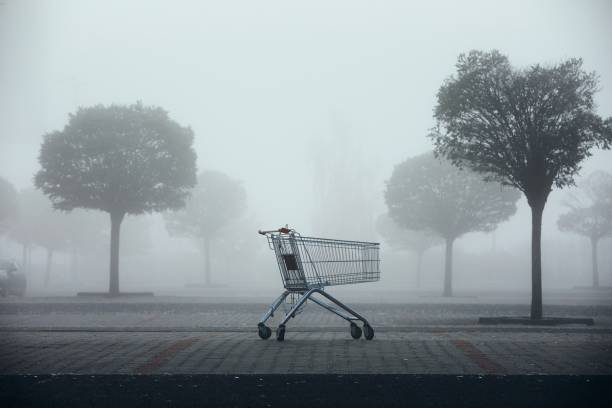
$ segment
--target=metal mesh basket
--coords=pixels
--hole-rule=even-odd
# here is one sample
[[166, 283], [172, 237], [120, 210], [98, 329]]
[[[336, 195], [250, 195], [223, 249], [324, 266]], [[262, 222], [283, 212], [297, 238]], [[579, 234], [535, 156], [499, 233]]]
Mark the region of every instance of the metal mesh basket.
[[304, 237], [292, 231], [286, 234], [276, 233], [267, 235], [270, 247], [275, 251], [284, 287], [289, 290], [302, 290], [310, 288], [378, 281], [380, 277], [379, 262], [379, 244], [370, 242], [350, 241], [310, 237]]

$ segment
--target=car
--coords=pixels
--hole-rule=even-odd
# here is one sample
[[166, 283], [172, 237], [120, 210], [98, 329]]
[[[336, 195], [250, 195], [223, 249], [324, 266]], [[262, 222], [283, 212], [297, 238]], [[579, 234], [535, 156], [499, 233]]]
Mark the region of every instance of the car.
[[9, 295], [24, 296], [27, 284], [27, 281], [25, 275], [19, 271], [19, 266], [15, 261], [7, 259], [0, 259], [0, 295], [4, 297]]

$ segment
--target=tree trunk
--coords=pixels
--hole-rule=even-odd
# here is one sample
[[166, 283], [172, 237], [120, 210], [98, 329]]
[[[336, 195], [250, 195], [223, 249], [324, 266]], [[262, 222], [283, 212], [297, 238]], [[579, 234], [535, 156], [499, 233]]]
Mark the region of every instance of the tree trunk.
[[71, 252], [71, 257], [70, 268], [73, 284], [76, 284], [78, 277], [78, 252], [75, 246], [73, 246]]
[[119, 259], [120, 237], [120, 226], [125, 214], [121, 212], [111, 212], [110, 216], [111, 218], [111, 230], [110, 253], [110, 265], [109, 288], [109, 293], [111, 296], [115, 296], [119, 295]]
[[47, 288], [50, 280], [51, 269], [53, 252], [51, 249], [47, 248], [47, 255], [45, 272], [44, 279], [44, 287]]
[[542, 277], [541, 254], [541, 240], [542, 218], [545, 202], [534, 204], [530, 203], [532, 215], [532, 240], [531, 244], [532, 260], [532, 288], [531, 311], [531, 319], [539, 320], [543, 318], [542, 295]]
[[27, 244], [23, 244], [22, 251], [22, 268], [25, 273], [29, 272], [28, 271], [27, 264]]
[[598, 260], [598, 239], [594, 237], [591, 238], [592, 266], [592, 284], [593, 288], [598, 288], [599, 286]]
[[443, 296], [448, 297], [452, 296], [452, 264], [453, 246], [454, 238], [447, 238], [446, 241], [445, 264], [444, 283], [444, 287]]
[[424, 252], [422, 251], [418, 251], [417, 254], [416, 276], [416, 288], [420, 290], [421, 282], [421, 277], [422, 261]]
[[211, 283], [211, 272], [210, 251], [210, 244], [211, 244], [210, 240], [208, 237], [204, 238], [204, 246], [205, 268], [205, 283], [208, 287]]

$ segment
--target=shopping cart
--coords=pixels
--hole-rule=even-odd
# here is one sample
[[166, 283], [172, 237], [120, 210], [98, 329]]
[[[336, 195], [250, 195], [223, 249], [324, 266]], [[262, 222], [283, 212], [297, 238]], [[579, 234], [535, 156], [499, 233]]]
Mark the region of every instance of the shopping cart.
[[[265, 323], [287, 299], [291, 300], [290, 307], [276, 330], [277, 341], [283, 341], [287, 322], [301, 312], [307, 299], [350, 322], [350, 335], [357, 340], [362, 336], [362, 329], [354, 322], [359, 321], [363, 323], [363, 335], [368, 341], [374, 337], [374, 330], [366, 319], [323, 290], [327, 286], [342, 285], [376, 281], [380, 280], [379, 259], [379, 243], [337, 240], [302, 236], [294, 230], [286, 227], [281, 229], [258, 232], [267, 237], [270, 248], [274, 250], [285, 290], [271, 305], [258, 324], [258, 334], [263, 339], [268, 339], [273, 332]], [[320, 295], [331, 302], [312, 297], [316, 294]]]

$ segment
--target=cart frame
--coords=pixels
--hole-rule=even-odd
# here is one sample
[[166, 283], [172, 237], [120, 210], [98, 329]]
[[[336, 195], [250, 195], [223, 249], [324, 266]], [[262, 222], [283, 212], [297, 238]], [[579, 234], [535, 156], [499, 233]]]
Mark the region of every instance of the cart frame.
[[[378, 281], [380, 277], [379, 262], [379, 243], [370, 242], [337, 240], [302, 236], [294, 230], [284, 227], [276, 230], [258, 231], [267, 237], [270, 248], [274, 250], [285, 290], [270, 306], [258, 322], [258, 334], [263, 339], [270, 338], [272, 330], [265, 324], [274, 314], [290, 295], [298, 295], [298, 299], [286, 313], [276, 331], [276, 339], [283, 342], [287, 322], [301, 312], [307, 301], [309, 300], [349, 322], [351, 336], [357, 340], [363, 334], [368, 341], [374, 337], [374, 330], [365, 318], [325, 291], [326, 286], [342, 285]], [[355, 323], [360, 321], [363, 325], [363, 330]], [[313, 295], [318, 295], [326, 299], [319, 299]]]

